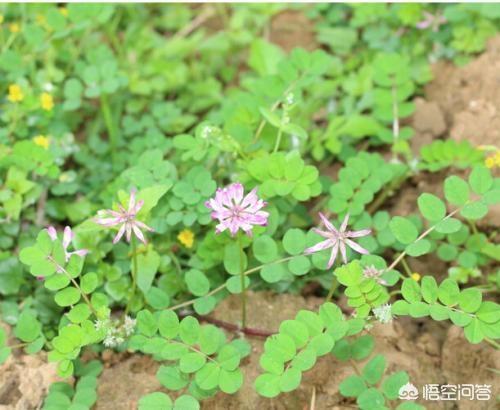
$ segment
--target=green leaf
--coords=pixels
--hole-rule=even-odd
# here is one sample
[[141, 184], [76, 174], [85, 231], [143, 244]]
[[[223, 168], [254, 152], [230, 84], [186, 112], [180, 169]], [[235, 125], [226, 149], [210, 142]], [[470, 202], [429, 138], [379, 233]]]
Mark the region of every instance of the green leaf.
[[201, 329], [198, 344], [201, 351], [207, 355], [211, 355], [218, 351], [221, 346], [225, 343], [226, 339], [224, 332], [215, 326], [211, 325], [205, 325], [201, 327]]
[[219, 382], [219, 376], [221, 369], [218, 365], [212, 362], [208, 362], [197, 372], [195, 376], [195, 380], [201, 389], [206, 390], [210, 390], [214, 389], [218, 386]]
[[302, 348], [306, 344], [309, 339], [309, 335], [308, 331], [307, 326], [300, 322], [296, 320], [284, 320], [280, 325], [279, 329], [279, 333], [281, 333], [290, 336], [294, 341], [297, 349]]
[[219, 382], [218, 384], [220, 389], [225, 393], [229, 394], [233, 394], [239, 390], [243, 383], [243, 375], [240, 369], [237, 369], [230, 371], [223, 369], [221, 369], [219, 376]]
[[165, 310], [160, 313], [158, 320], [158, 328], [161, 335], [167, 339], [171, 339], [177, 336], [179, 331], [179, 320], [177, 315], [173, 311]]
[[169, 396], [162, 392], [154, 392], [141, 397], [138, 403], [138, 410], [168, 410], [172, 409], [172, 402]]
[[190, 352], [185, 354], [180, 358], [179, 365], [179, 369], [184, 373], [193, 373], [200, 369], [204, 365], [206, 361], [205, 356], [200, 353], [194, 352]]
[[409, 382], [408, 374], [404, 371], [400, 371], [390, 375], [390, 376], [385, 379], [382, 385], [382, 390], [385, 395], [389, 400], [393, 400], [398, 399], [399, 395], [399, 391], [402, 386]]
[[283, 246], [286, 252], [292, 255], [297, 255], [301, 254], [304, 250], [306, 246], [306, 235], [303, 231], [299, 229], [294, 228], [288, 230], [285, 234], [283, 238]]
[[68, 287], [56, 293], [54, 297], [55, 302], [60, 306], [64, 307], [74, 305], [79, 301], [81, 296], [80, 292], [76, 288], [72, 287]]
[[137, 328], [139, 332], [145, 335], [150, 337], [155, 335], [158, 329], [158, 325], [154, 316], [149, 310], [143, 310], [138, 313], [136, 317], [137, 323]]
[[196, 269], [191, 269], [186, 273], [185, 278], [186, 283], [189, 290], [193, 295], [198, 296], [202, 296], [209, 292], [210, 288], [210, 283], [208, 279], [204, 273]]
[[170, 298], [168, 294], [163, 290], [157, 287], [151, 287], [149, 291], [145, 295], [145, 299], [148, 304], [155, 309], [159, 310], [164, 309], [168, 307], [170, 303]]
[[413, 242], [417, 239], [418, 233], [417, 229], [413, 223], [409, 219], [397, 216], [392, 218], [389, 224], [391, 231], [394, 235], [398, 241], [404, 244], [409, 244]]
[[40, 334], [41, 330], [41, 323], [37, 319], [35, 315], [27, 311], [23, 311], [20, 315], [17, 322], [16, 326], [14, 330], [14, 335], [19, 339], [24, 342], [31, 342], [35, 340]]
[[224, 345], [220, 350], [218, 354], [216, 359], [223, 370], [232, 371], [236, 369], [240, 362], [241, 357], [239, 352], [234, 346], [230, 345]]
[[481, 195], [485, 193], [492, 187], [493, 183], [493, 179], [489, 170], [489, 169], [483, 166], [475, 166], [472, 171], [470, 175], [468, 180], [471, 187], [473, 191], [477, 194]]
[[97, 288], [98, 282], [98, 278], [96, 273], [92, 272], [90, 272], [83, 276], [82, 277], [80, 281], [80, 286], [83, 292], [83, 293], [87, 294], [91, 293]]
[[421, 239], [407, 246], [406, 251], [409, 256], [416, 257], [426, 254], [430, 251], [431, 247], [431, 242], [426, 239]]
[[381, 392], [374, 388], [369, 388], [360, 394], [357, 399], [357, 403], [361, 410], [367, 410], [384, 409], [385, 400]]
[[435, 224], [435, 230], [440, 233], [448, 234], [458, 232], [462, 226], [462, 224], [460, 220], [453, 218], [447, 218]]
[[476, 312], [477, 317], [482, 321], [491, 324], [495, 324], [500, 321], [500, 305], [494, 302], [488, 301], [484, 301]]
[[156, 185], [140, 190], [137, 194], [137, 201], [143, 200], [144, 201], [143, 205], [140, 210], [139, 215], [145, 215], [149, 213], [151, 209], [152, 209], [156, 206], [158, 202], [172, 186], [172, 182], [167, 180], [162, 184]]
[[488, 208], [483, 202], [475, 201], [477, 202], [472, 202], [465, 205], [460, 212], [461, 216], [467, 219], [476, 220], [483, 218], [488, 212]]
[[174, 391], [179, 390], [186, 386], [189, 382], [188, 376], [181, 373], [177, 367], [171, 366], [167, 366], [163, 365], [157, 370], [156, 376], [160, 383], [165, 387]]
[[460, 292], [459, 298], [458, 299], [459, 307], [466, 312], [470, 313], [474, 313], [480, 308], [482, 300], [482, 294], [480, 290], [473, 288], [469, 288]]
[[[226, 281], [226, 285], [227, 289], [230, 293], [237, 294], [241, 293], [242, 289], [240, 276], [232, 276]], [[244, 279], [244, 285], [245, 289], [249, 287], [250, 283], [250, 279], [246, 276]]]
[[410, 303], [417, 302], [421, 300], [421, 295], [420, 288], [417, 282], [414, 280], [410, 278], [405, 278], [403, 281], [401, 289], [403, 297]]
[[260, 272], [260, 275], [263, 280], [269, 283], [275, 283], [280, 281], [286, 274], [286, 270], [282, 264], [271, 264], [263, 267]]
[[464, 333], [466, 338], [469, 342], [473, 344], [477, 344], [481, 342], [484, 338], [484, 334], [482, 331], [479, 319], [473, 318], [471, 322], [464, 328]]
[[423, 299], [428, 303], [432, 304], [436, 302], [438, 297], [438, 287], [435, 278], [431, 276], [423, 276], [421, 283], [421, 291]]
[[356, 360], [360, 360], [364, 359], [370, 355], [373, 349], [375, 344], [373, 336], [369, 335], [363, 335], [358, 338], [352, 343], [351, 347], [351, 351], [352, 357]]
[[254, 240], [252, 248], [256, 259], [263, 263], [268, 263], [276, 260], [278, 255], [278, 251], [276, 243], [270, 236], [266, 235], [262, 235]]
[[293, 368], [289, 368], [281, 375], [280, 380], [280, 390], [283, 392], [290, 392], [298, 388], [301, 382], [302, 374], [299, 370]]
[[319, 334], [323, 331], [324, 327], [323, 321], [321, 319], [316, 313], [306, 310], [300, 310], [297, 314], [295, 319], [305, 325], [308, 329], [309, 336], [312, 337]]
[[91, 315], [91, 311], [88, 305], [84, 303], [80, 303], [73, 307], [67, 314], [68, 318], [74, 323], [80, 323], [87, 319]]
[[432, 222], [438, 221], [444, 218], [446, 214], [446, 207], [442, 200], [436, 196], [428, 193], [424, 193], [419, 196], [417, 201], [419, 209], [424, 218]]
[[351, 375], [341, 382], [339, 386], [340, 393], [345, 397], [357, 397], [364, 391], [368, 388], [363, 379], [363, 378], [357, 375]]
[[141, 291], [145, 294], [149, 291], [152, 285], [155, 276], [158, 269], [160, 265], [160, 257], [158, 253], [149, 247], [147, 253], [140, 253], [137, 257], [137, 264], [138, 268], [137, 275], [137, 285]]
[[181, 395], [175, 400], [173, 410], [198, 410], [200, 409], [200, 405], [198, 401], [193, 397], [189, 395]]
[[248, 61], [249, 66], [259, 74], [263, 76], [266, 75], [276, 74], [279, 62], [283, 58], [284, 54], [282, 50], [275, 45], [270, 43], [263, 39], [255, 39], [252, 43], [250, 49], [250, 53]]
[[363, 377], [365, 381], [369, 384], [373, 385], [377, 383], [381, 378], [385, 370], [386, 366], [386, 360], [384, 356], [379, 354], [372, 358], [365, 366], [362, 372]]
[[281, 358], [271, 354], [265, 353], [260, 356], [259, 363], [260, 367], [264, 370], [269, 373], [280, 375], [284, 372], [285, 364], [281, 359]]
[[[225, 246], [224, 251], [224, 266], [227, 272], [232, 275], [236, 275], [240, 274], [241, 269], [240, 264], [240, 249], [237, 243], [233, 242]], [[243, 257], [243, 270], [247, 269], [247, 255], [243, 252], [241, 256]]]
[[264, 347], [266, 352], [271, 355], [276, 357], [276, 359], [285, 362], [291, 360], [295, 356], [296, 352], [296, 348], [294, 340], [289, 336], [282, 334], [276, 334], [267, 338]]
[[258, 376], [255, 381], [254, 386], [258, 394], [264, 397], [271, 398], [275, 397], [280, 394], [281, 390], [280, 385], [281, 376], [272, 374], [266, 373]]
[[444, 192], [446, 200], [450, 203], [454, 205], [461, 206], [465, 204], [469, 199], [469, 187], [467, 183], [462, 178], [455, 176], [451, 176], [446, 178], [444, 184]]
[[443, 281], [440, 285], [438, 291], [438, 298], [444, 305], [448, 306], [452, 306], [457, 304], [460, 292], [459, 288], [457, 284], [454, 280], [448, 278]]
[[179, 334], [182, 341], [187, 344], [191, 345], [195, 344], [198, 340], [200, 332], [200, 327], [199, 323], [197, 319], [191, 316], [186, 316], [180, 323]]

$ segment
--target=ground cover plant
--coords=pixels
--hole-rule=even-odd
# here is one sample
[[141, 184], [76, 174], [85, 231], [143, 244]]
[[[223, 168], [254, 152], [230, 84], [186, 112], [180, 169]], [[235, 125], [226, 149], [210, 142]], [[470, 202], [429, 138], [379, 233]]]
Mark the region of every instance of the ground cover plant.
[[[457, 325], [469, 343], [499, 349], [500, 311], [497, 300], [500, 283], [498, 229], [488, 223], [500, 201], [500, 152], [497, 146], [457, 142], [445, 136], [414, 149], [415, 132], [409, 120], [415, 110], [414, 100], [432, 78], [431, 63], [444, 60], [462, 66], [485, 48], [487, 40], [498, 32], [500, 13], [497, 5], [343, 4], [289, 5], [285, 4], [115, 5], [108, 4], [0, 5], [0, 321], [0, 365], [18, 355], [45, 355], [62, 380], [51, 384], [40, 406], [44, 409], [89, 409], [95, 406], [104, 353], [110, 350], [150, 356], [159, 364], [156, 376], [163, 389], [144, 395], [135, 405], [140, 409], [198, 409], [209, 399], [235, 394], [248, 382], [272, 409], [272, 398], [297, 390], [324, 355], [352, 364], [353, 372], [338, 385], [348, 405], [363, 409], [421, 409], [427, 403], [399, 400], [399, 389], [411, 381], [408, 372], [394, 369], [378, 349], [371, 329], [408, 317]], [[280, 294], [299, 294], [312, 284], [322, 303], [317, 310], [300, 309], [274, 329], [249, 326], [255, 295], [264, 290]], [[269, 29], [273, 17], [286, 10], [301, 14], [314, 29], [314, 47], [287, 49], [270, 40]], [[420, 191], [410, 212], [398, 214], [389, 205], [405, 186], [430, 178], [439, 180], [438, 191]], [[211, 312], [229, 296], [235, 299], [241, 316], [236, 323], [214, 318]], [[245, 365], [254, 354], [248, 341], [255, 337], [265, 339], [256, 378], [245, 373]], [[431, 256], [447, 264], [444, 272], [414, 270], [415, 260]]]

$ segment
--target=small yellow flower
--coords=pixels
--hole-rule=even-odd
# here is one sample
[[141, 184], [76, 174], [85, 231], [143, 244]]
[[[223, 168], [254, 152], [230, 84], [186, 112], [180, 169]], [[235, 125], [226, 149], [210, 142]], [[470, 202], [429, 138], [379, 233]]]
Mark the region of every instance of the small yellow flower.
[[485, 159], [485, 163], [486, 167], [491, 169], [492, 168], [496, 165], [496, 162], [494, 157], [488, 157]]
[[16, 33], [20, 32], [20, 25], [17, 23], [10, 23], [8, 27], [10, 32], [12, 33]]
[[63, 16], [67, 17], [69, 13], [67, 8], [65, 7], [61, 7], [60, 6], [59, 11]]
[[417, 282], [420, 281], [421, 277], [421, 275], [419, 273], [415, 272], [411, 274], [411, 278], [415, 281]]
[[47, 137], [42, 135], [38, 135], [33, 138], [33, 142], [37, 145], [43, 147], [44, 149], [48, 149], [50, 144], [50, 139]]
[[43, 92], [40, 98], [40, 100], [42, 109], [47, 110], [45, 111], [50, 111], [52, 110], [54, 106], [53, 98], [49, 93]]
[[183, 245], [187, 248], [192, 248], [194, 241], [194, 234], [191, 230], [187, 229], [183, 229], [178, 235], [177, 238], [182, 245]]
[[24, 95], [20, 86], [16, 84], [11, 84], [9, 87], [8, 100], [12, 102], [19, 102], [23, 100], [24, 99]]
[[0, 14], [0, 24], [3, 23], [4, 19], [4, 16]]

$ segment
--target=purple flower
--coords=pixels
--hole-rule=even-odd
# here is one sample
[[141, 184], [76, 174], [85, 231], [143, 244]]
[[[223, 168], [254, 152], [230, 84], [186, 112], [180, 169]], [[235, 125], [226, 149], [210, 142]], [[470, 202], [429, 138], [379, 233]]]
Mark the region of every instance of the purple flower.
[[147, 243], [141, 230], [141, 228], [151, 232], [155, 231], [153, 229], [142, 222], [136, 220], [136, 216], [144, 204], [142, 200], [136, 202], [136, 190], [131, 190], [129, 202], [127, 211], [120, 203], [118, 206], [120, 211], [108, 210], [102, 210], [98, 211], [98, 217], [94, 219], [95, 222], [106, 227], [111, 227], [121, 225], [118, 232], [113, 240], [113, 244], [116, 244], [122, 237], [125, 234], [127, 242], [130, 242], [132, 232], [142, 243]]
[[[74, 238], [74, 234], [69, 226], [66, 226], [64, 230], [63, 235], [62, 243], [65, 253], [66, 262], [68, 261], [73, 254], [83, 257], [90, 252], [86, 249], [76, 250], [72, 252], [68, 252], [68, 248]], [[46, 230], [51, 239], [54, 241], [57, 239], [57, 231], [53, 226], [49, 226]]]
[[349, 214], [346, 215], [338, 231], [323, 214], [319, 213], [321, 219], [327, 230], [325, 231], [316, 228], [312, 229], [318, 234], [327, 239], [305, 250], [305, 254], [311, 254], [325, 249], [332, 248], [330, 258], [327, 267], [331, 268], [335, 262], [339, 249], [344, 263], [347, 263], [346, 246], [348, 246], [355, 251], [362, 254], [368, 254], [369, 252], [358, 244], [348, 238], [356, 238], [366, 236], [370, 234], [371, 230], [367, 229], [356, 231], [346, 231], [349, 218]]
[[205, 203], [206, 207], [212, 210], [211, 217], [218, 220], [219, 224], [216, 227], [216, 233], [220, 233], [228, 229], [233, 237], [239, 229], [243, 230], [247, 235], [251, 236], [253, 225], [265, 226], [269, 217], [269, 213], [261, 210], [267, 203], [257, 197], [257, 187], [244, 196], [244, 186], [240, 183], [234, 183], [224, 188], [218, 188], [214, 198], [212, 198]]

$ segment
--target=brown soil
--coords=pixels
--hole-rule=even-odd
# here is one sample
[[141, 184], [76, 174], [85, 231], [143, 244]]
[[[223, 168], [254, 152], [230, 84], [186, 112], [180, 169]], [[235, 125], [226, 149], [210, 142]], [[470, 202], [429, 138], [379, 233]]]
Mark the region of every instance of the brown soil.
[[300, 11], [286, 10], [279, 13], [272, 18], [270, 32], [269, 40], [282, 48], [287, 52], [288, 52], [297, 47], [306, 49], [310, 51], [319, 48], [314, 31], [314, 23]]
[[425, 91], [427, 101], [436, 102], [444, 116], [451, 138], [459, 140], [467, 139], [475, 145], [494, 145], [500, 148], [500, 35], [489, 41], [487, 49], [483, 54], [463, 67], [458, 68], [449, 63], [439, 63], [434, 68], [434, 80], [426, 86]]

